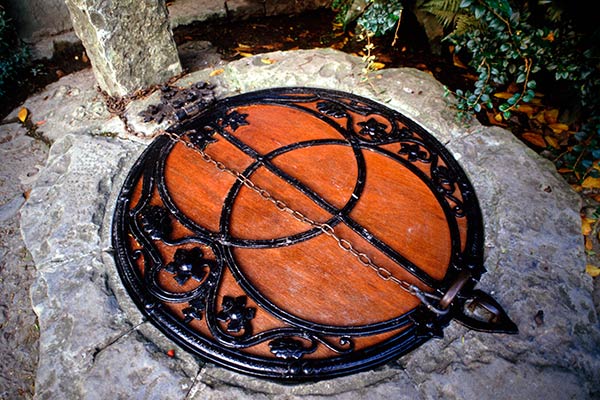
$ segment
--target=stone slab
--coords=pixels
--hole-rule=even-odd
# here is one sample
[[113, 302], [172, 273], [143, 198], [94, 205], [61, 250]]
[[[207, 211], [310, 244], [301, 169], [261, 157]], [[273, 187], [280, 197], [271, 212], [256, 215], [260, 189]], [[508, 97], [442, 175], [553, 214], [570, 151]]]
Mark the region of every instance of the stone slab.
[[[362, 95], [396, 109], [432, 132], [454, 154], [473, 183], [484, 213], [487, 272], [478, 286], [494, 295], [521, 329], [518, 335], [494, 335], [471, 331], [452, 321], [442, 340], [433, 340], [391, 365], [362, 374], [310, 384], [287, 386], [244, 376], [192, 359], [178, 349], [174, 361], [163, 358], [169, 341], [145, 322], [123, 289], [111, 259], [110, 224], [117, 193], [126, 174], [145, 145], [117, 138], [107, 139], [80, 132], [76, 134], [47, 133], [56, 138], [48, 162], [23, 209], [21, 229], [39, 271], [32, 295], [41, 326], [40, 365], [36, 384], [39, 398], [48, 398], [69, 383], [74, 397], [91, 398], [102, 382], [119, 382], [112, 397], [118, 398], [128, 390], [142, 397], [160, 397], [161, 393], [143, 392], [139, 378], [143, 366], [150, 366], [145, 375], [153, 378], [143, 385], [154, 385], [168, 395], [185, 392], [185, 399], [273, 398], [282, 395], [288, 398], [375, 398], [403, 396], [420, 399], [591, 398], [600, 395], [600, 331], [591, 293], [591, 278], [584, 273], [585, 259], [580, 233], [579, 198], [554, 170], [551, 164], [523, 146], [508, 130], [484, 127], [475, 122], [468, 126], [457, 122], [443, 95], [443, 87], [428, 74], [412, 69], [386, 69], [366, 82], [361, 78], [361, 59], [332, 50], [311, 50], [263, 54], [232, 62], [218, 75], [211, 76], [212, 67], [180, 79], [180, 86], [206, 80], [215, 84], [219, 97], [276, 86], [308, 86], [342, 90]], [[154, 95], [130, 105], [128, 118], [142, 127], [137, 112], [159, 98]], [[67, 352], [59, 353], [56, 349], [67, 342]], [[75, 325], [95, 326], [91, 333]], [[534, 318], [541, 309], [544, 313], [543, 322]], [[107, 118], [107, 124], [117, 130], [114, 120]], [[123, 364], [131, 377], [123, 378]], [[168, 386], [164, 373], [173, 376]], [[145, 128], [148, 133], [158, 127], [150, 125]], [[263, 57], [275, 61], [269, 64], [262, 62]]]
[[28, 289], [35, 277], [36, 270], [30, 254], [27, 250], [20, 233], [20, 210], [30, 190], [45, 162], [48, 150], [46, 145], [27, 136], [26, 131], [19, 123], [0, 124], [0, 204], [0, 353], [2, 357], [0, 364], [0, 398], [7, 399], [19, 398], [28, 399], [33, 398], [38, 355], [39, 328], [36, 316], [32, 309]]

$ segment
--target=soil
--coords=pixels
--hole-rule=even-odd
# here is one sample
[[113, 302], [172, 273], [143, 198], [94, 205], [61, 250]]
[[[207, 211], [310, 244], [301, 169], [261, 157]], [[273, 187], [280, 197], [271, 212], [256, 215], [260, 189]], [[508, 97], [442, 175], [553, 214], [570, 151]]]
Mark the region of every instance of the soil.
[[[308, 49], [319, 47], [332, 47], [348, 53], [362, 55], [366, 41], [360, 41], [354, 33], [354, 26], [349, 26], [345, 31], [332, 25], [336, 14], [326, 8], [298, 15], [269, 17], [244, 21], [225, 21], [203, 22], [176, 28], [173, 32], [177, 46], [189, 41], [203, 40], [211, 42], [226, 62], [241, 58], [245, 55], [281, 50]], [[469, 79], [466, 70], [453, 66], [451, 54], [436, 55], [431, 52], [424, 32], [414, 18], [405, 16], [398, 32], [398, 39], [392, 47], [393, 34], [379, 38], [373, 38], [374, 50], [372, 54], [376, 56], [376, 61], [383, 63], [387, 67], [412, 67], [431, 72], [438, 80], [452, 89], [463, 88], [472, 83]], [[53, 58], [34, 62], [30, 71], [24, 74], [20, 82], [16, 82], [9, 92], [11, 96], [0, 99], [0, 119], [4, 118], [9, 112], [22, 103], [30, 96], [67, 74], [91, 67], [82, 45], [72, 45], [57, 49]]]

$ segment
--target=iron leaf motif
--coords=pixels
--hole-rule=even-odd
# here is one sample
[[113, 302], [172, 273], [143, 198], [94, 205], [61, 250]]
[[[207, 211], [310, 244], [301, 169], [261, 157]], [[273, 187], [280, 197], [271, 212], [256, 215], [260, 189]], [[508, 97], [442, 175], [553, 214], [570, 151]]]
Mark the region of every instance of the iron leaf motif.
[[197, 319], [199, 320], [202, 319], [202, 312], [206, 309], [205, 302], [205, 297], [201, 297], [196, 299], [189, 301], [190, 306], [182, 310], [184, 316], [184, 320], [183, 322], [187, 324], [191, 322], [192, 320]]
[[277, 357], [286, 360], [290, 359], [294, 360], [298, 360], [306, 353], [310, 352], [310, 349], [305, 349], [300, 340], [295, 339], [287, 337], [279, 338], [272, 341], [269, 344], [270, 351]]
[[152, 240], [159, 240], [167, 238], [170, 234], [172, 230], [171, 221], [169, 213], [165, 208], [158, 206], [151, 206], [141, 214], [141, 222], [143, 230], [147, 232]]
[[373, 140], [383, 140], [388, 136], [387, 131], [387, 126], [384, 124], [379, 122], [374, 118], [370, 118], [366, 121], [360, 122], [357, 124], [362, 127], [358, 134], [369, 138]]
[[165, 266], [165, 270], [170, 273], [174, 274], [174, 278], [179, 285], [183, 285], [191, 278], [199, 282], [202, 281], [210, 269], [214, 268], [214, 261], [205, 259], [202, 251], [199, 247], [195, 247], [190, 250], [178, 248], [174, 256], [174, 261]]
[[250, 320], [254, 318], [256, 311], [254, 308], [246, 307], [247, 300], [246, 296], [232, 297], [228, 296], [224, 296], [222, 304], [222, 310], [216, 315], [219, 322], [227, 322], [227, 331], [233, 333], [239, 333], [242, 329], [246, 331]]
[[327, 101], [317, 103], [317, 109], [322, 113], [328, 116], [335, 118], [342, 118], [348, 115], [345, 109], [340, 105], [336, 103]]
[[241, 126], [250, 124], [246, 120], [247, 114], [243, 114], [236, 111], [232, 111], [224, 118], [222, 127], [230, 127], [233, 131], [237, 130]]
[[418, 160], [424, 162], [428, 162], [427, 156], [427, 152], [421, 150], [419, 145], [415, 144], [401, 143], [401, 148], [398, 153], [403, 155], [407, 155], [410, 162], [414, 162]]

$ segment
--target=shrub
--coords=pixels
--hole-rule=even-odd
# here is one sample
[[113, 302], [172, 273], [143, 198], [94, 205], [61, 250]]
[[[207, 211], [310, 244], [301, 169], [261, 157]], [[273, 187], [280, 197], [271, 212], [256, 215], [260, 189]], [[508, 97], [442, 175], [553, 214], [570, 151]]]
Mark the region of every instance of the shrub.
[[4, 96], [9, 86], [18, 86], [14, 83], [18, 83], [18, 75], [28, 68], [29, 58], [29, 54], [28, 50], [19, 39], [12, 24], [10, 19], [6, 16], [5, 12], [0, 5], [0, 96]]
[[[454, 45], [455, 54], [467, 62], [477, 75], [472, 88], [456, 89], [458, 116], [467, 118], [485, 110], [492, 110], [501, 118], [508, 119], [523, 104], [533, 101], [537, 90], [553, 91], [560, 86], [564, 97], [575, 100], [566, 105], [576, 114], [580, 123], [576, 133], [558, 147], [550, 150], [558, 168], [573, 181], [581, 181], [588, 176], [598, 177], [600, 169], [600, 89], [600, 52], [598, 48], [600, 30], [590, 31], [587, 22], [573, 17], [571, 10], [559, 7], [566, 3], [549, 0], [512, 1], [506, 0], [417, 0], [415, 7], [435, 15], [448, 32], [444, 40]], [[356, 1], [337, 1], [346, 7], [345, 18], [352, 17], [364, 28], [380, 34], [390, 31], [395, 24], [390, 23], [403, 7], [398, 0], [363, 0], [365, 5], [361, 14], [349, 13]], [[501, 91], [505, 96], [493, 96]], [[406, 0], [404, 7], [409, 7]]]

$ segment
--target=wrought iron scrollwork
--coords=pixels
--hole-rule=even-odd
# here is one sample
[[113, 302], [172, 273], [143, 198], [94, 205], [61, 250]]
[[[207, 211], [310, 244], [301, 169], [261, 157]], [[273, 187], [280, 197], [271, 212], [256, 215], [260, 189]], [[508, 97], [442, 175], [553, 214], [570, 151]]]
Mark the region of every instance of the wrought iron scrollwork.
[[[119, 196], [113, 229], [113, 240], [119, 272], [132, 297], [155, 324], [187, 349], [221, 365], [262, 377], [295, 380], [318, 379], [342, 375], [384, 363], [413, 349], [433, 337], [441, 337], [452, 317], [473, 328], [511, 332], [516, 328], [498, 304], [490, 297], [472, 290], [476, 280], [483, 271], [483, 238], [480, 212], [472, 187], [457, 163], [443, 146], [419, 126], [400, 114], [371, 101], [340, 92], [300, 88], [290, 88], [259, 92], [227, 99], [191, 113], [181, 113], [181, 121], [169, 130], [192, 147], [203, 151], [219, 141], [241, 151], [250, 162], [240, 173], [251, 179], [259, 168], [264, 168], [282, 182], [296, 189], [330, 216], [327, 225], [334, 228], [343, 225], [356, 236], [405, 270], [441, 299], [465, 270], [469, 272], [469, 278], [443, 307], [452, 309], [450, 313], [438, 316], [421, 306], [387, 320], [358, 325], [338, 326], [300, 316], [273, 301], [249, 280], [239, 264], [235, 249], [274, 249], [297, 245], [321, 235], [322, 231], [307, 226], [306, 231], [269, 239], [247, 239], [236, 237], [231, 231], [232, 210], [244, 186], [239, 180], [234, 183], [224, 197], [217, 228], [208, 226], [179, 205], [170, 192], [165, 177], [169, 158], [177, 144], [164, 135], [153, 142], [132, 169]], [[391, 160], [416, 175], [438, 203], [447, 221], [451, 242], [450, 264], [447, 275], [441, 279], [435, 279], [381, 238], [372, 234], [351, 215], [363, 195], [367, 176], [366, 153]], [[335, 204], [324, 197], [307, 182], [303, 182], [280, 168], [274, 160], [292, 152], [320, 146], [337, 146], [349, 150], [356, 163], [356, 181], [345, 204]], [[337, 131], [337, 136], [285, 144], [274, 150], [260, 153], [244, 142], [243, 127], [252, 125], [252, 113], [246, 110], [248, 105], [268, 105], [292, 109], [318, 119]], [[498, 318], [494, 325], [476, 318], [468, 309], [479, 306]], [[390, 337], [365, 348], [361, 338]], [[266, 318], [270, 321], [264, 329], [260, 325]]]

